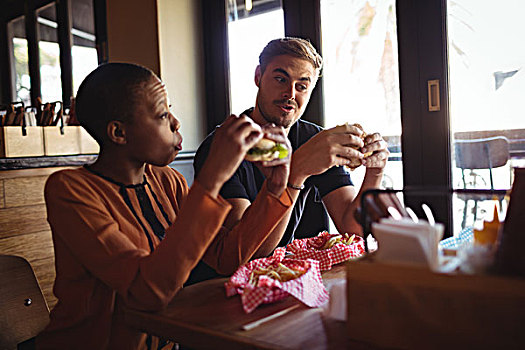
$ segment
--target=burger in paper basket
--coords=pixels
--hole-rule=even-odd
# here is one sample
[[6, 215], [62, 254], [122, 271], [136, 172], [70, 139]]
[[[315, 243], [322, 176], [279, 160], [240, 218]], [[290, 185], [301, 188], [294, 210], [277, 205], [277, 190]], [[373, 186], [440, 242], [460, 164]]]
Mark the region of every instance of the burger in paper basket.
[[310, 307], [318, 307], [329, 299], [328, 293], [323, 284], [318, 261], [307, 259], [309, 260], [285, 259], [285, 248], [277, 248], [272, 257], [253, 260], [238, 269], [225, 284], [227, 297], [240, 294], [244, 312], [249, 313], [263, 303], [272, 303], [283, 299], [291, 295]]
[[313, 259], [319, 261], [321, 271], [329, 270], [335, 265], [350, 259], [359, 257], [365, 253], [364, 245], [364, 241], [362, 237], [356, 235], [342, 234], [331, 234], [327, 231], [323, 231], [313, 238], [298, 239], [293, 241], [287, 245], [286, 249], [293, 254], [293, 259]]

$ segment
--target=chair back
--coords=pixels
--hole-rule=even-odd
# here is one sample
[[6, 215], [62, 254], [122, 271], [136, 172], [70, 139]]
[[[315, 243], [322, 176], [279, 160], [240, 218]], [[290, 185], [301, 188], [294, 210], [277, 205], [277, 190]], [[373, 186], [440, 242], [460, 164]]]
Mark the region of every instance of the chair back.
[[504, 166], [509, 161], [509, 142], [507, 138], [503, 136], [498, 136], [481, 139], [463, 140], [455, 140], [455, 155], [456, 167], [463, 169], [490, 169]]
[[31, 266], [27, 260], [19, 256], [5, 255], [0, 255], [0, 349], [16, 349], [18, 344], [34, 337], [48, 325], [49, 321], [49, 310], [35, 275]]

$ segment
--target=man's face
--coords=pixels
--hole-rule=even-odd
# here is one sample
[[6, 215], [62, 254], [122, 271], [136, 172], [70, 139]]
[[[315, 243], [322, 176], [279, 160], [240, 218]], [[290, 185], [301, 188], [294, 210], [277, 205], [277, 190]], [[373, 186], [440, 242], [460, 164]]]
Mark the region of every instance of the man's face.
[[157, 77], [152, 77], [145, 85], [141, 92], [138, 95], [140, 99], [131, 121], [126, 122], [126, 127], [127, 145], [130, 156], [134, 158], [139, 162], [144, 162], [161, 166], [166, 165], [173, 161], [178, 152], [181, 150], [182, 142], [182, 137], [179, 132], [180, 122], [171, 114], [168, 99], [167, 92], [163, 83]]
[[288, 55], [282, 55], [276, 57], [268, 64], [264, 73], [260, 71], [259, 66], [256, 71], [255, 82], [259, 89], [255, 109], [255, 120], [260, 123], [266, 122], [273, 123], [284, 128], [288, 128], [301, 117], [308, 103], [318, 76], [314, 67], [309, 61]]

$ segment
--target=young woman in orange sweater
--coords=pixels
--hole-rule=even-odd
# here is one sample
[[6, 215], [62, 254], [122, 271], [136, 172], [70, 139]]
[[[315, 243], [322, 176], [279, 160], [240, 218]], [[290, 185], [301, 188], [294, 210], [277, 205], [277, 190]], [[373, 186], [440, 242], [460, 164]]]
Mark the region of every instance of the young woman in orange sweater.
[[190, 189], [182, 175], [168, 166], [181, 149], [180, 123], [171, 112], [165, 87], [156, 75], [144, 67], [122, 63], [111, 63], [100, 66], [83, 81], [76, 98], [76, 115], [81, 124], [100, 144], [100, 154], [94, 163], [80, 168], [58, 171], [49, 177], [45, 189], [48, 220], [52, 230], [55, 253], [56, 275], [54, 290], [59, 302], [51, 312], [49, 325], [36, 339], [37, 349], [144, 349], [171, 348], [172, 344], [127, 327], [119, 311], [121, 306], [156, 312], [166, 306], [183, 285], [193, 267], [202, 258], [215, 269], [224, 273], [233, 273], [237, 267], [248, 261], [282, 218], [293, 202], [286, 187], [289, 170], [289, 158], [261, 164], [270, 168], [262, 194], [236, 226], [228, 229], [222, 225], [232, 206], [219, 196], [220, 187], [230, 178], [249, 150], [264, 135], [290, 147], [282, 129], [274, 126], [262, 128], [244, 116], [229, 116], [218, 129], [209, 157]]

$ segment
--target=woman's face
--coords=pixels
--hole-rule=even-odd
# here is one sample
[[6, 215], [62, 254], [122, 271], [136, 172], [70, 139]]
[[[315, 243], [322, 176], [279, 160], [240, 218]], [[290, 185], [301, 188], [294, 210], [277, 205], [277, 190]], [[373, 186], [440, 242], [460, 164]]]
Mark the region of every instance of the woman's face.
[[126, 122], [126, 143], [130, 157], [140, 163], [148, 163], [153, 165], [162, 166], [167, 165], [173, 161], [178, 153], [182, 148], [182, 137], [179, 131], [180, 127], [180, 123], [170, 111], [167, 92], [163, 83], [156, 77], [152, 77], [145, 85], [138, 94], [140, 100], [131, 120]]

